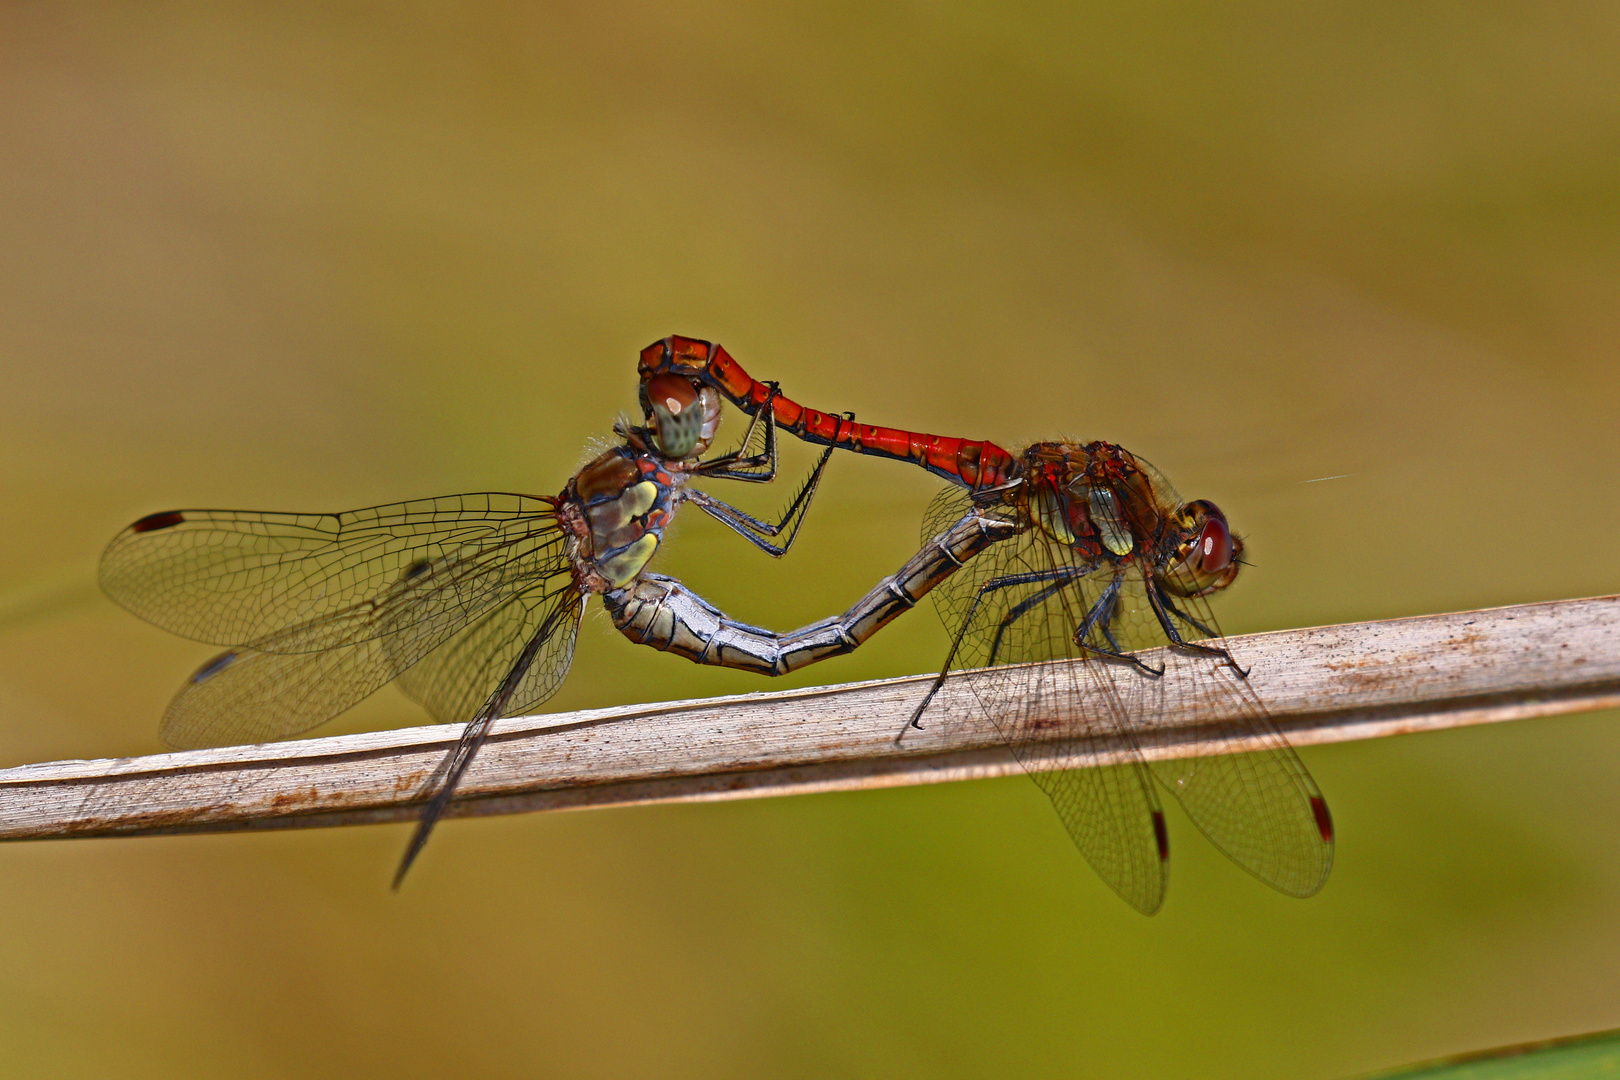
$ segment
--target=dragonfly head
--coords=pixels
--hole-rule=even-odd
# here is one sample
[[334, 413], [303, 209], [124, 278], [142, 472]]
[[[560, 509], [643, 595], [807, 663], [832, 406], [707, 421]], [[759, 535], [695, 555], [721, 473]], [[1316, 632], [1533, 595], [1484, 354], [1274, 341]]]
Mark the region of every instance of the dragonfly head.
[[712, 442], [719, 423], [721, 403], [717, 391], [677, 374], [665, 373], [646, 379], [641, 386], [641, 402], [655, 451], [667, 459], [682, 460], [701, 455]]
[[1159, 579], [1166, 590], [1179, 597], [1201, 597], [1225, 588], [1237, 577], [1243, 547], [1241, 539], [1232, 532], [1224, 515], [1214, 504], [1205, 500], [1195, 500], [1184, 505], [1178, 513], [1178, 531], [1181, 538], [1176, 550]]

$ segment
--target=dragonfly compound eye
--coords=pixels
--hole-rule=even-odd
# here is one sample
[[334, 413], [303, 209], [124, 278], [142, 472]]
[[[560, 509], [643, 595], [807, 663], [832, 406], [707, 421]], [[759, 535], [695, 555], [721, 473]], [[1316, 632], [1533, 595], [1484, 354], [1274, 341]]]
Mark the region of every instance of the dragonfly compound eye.
[[1194, 557], [1198, 559], [1203, 573], [1212, 576], [1223, 572], [1232, 564], [1234, 556], [1234, 539], [1224, 518], [1216, 510], [1204, 523], [1198, 535]]
[[700, 443], [704, 421], [704, 410], [699, 407], [700, 395], [691, 382], [682, 376], [667, 373], [652, 377], [643, 386], [649, 424], [652, 428], [657, 449], [664, 457], [679, 459], [689, 457]]
[[1188, 539], [1181, 544], [1174, 559], [1162, 575], [1161, 580], [1170, 592], [1183, 597], [1203, 596], [1226, 587], [1236, 578], [1242, 543], [1231, 531], [1225, 517], [1214, 504], [1204, 500], [1197, 500], [1185, 506], [1181, 514]]

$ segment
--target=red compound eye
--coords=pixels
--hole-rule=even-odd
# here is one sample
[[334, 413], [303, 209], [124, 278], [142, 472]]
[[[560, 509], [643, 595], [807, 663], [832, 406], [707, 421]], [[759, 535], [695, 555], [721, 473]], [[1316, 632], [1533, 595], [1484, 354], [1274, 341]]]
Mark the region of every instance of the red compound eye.
[[1204, 500], [1198, 500], [1184, 505], [1179, 516], [1180, 535], [1187, 538], [1178, 545], [1175, 559], [1169, 562], [1160, 573], [1160, 581], [1171, 594], [1184, 597], [1201, 597], [1230, 586], [1238, 572], [1238, 563], [1243, 551], [1243, 542], [1232, 533], [1225, 517], [1215, 505]]
[[1196, 543], [1196, 553], [1202, 573], [1206, 575], [1216, 575], [1227, 569], [1232, 564], [1234, 548], [1232, 534], [1223, 516], [1211, 503], [1207, 511], [1208, 515], [1198, 535]]
[[660, 407], [673, 416], [678, 416], [698, 400], [698, 395], [696, 390], [688, 379], [674, 374], [661, 374], [653, 377], [646, 382], [646, 390], [648, 401], [652, 404]]

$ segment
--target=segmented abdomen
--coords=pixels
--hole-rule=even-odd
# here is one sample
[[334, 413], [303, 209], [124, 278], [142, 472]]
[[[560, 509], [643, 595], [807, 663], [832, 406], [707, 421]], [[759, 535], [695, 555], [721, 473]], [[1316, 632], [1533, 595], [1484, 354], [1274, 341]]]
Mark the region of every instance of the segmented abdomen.
[[[994, 443], [861, 424], [804, 406], [778, 393], [771, 406], [778, 426], [810, 443], [834, 446], [859, 453], [911, 462], [973, 490], [997, 486], [1019, 475], [1021, 468], [1017, 459]], [[770, 395], [769, 387], [750, 376], [720, 344], [673, 335], [642, 350], [639, 368], [642, 380], [669, 371], [704, 381], [742, 410], [754, 415]]]

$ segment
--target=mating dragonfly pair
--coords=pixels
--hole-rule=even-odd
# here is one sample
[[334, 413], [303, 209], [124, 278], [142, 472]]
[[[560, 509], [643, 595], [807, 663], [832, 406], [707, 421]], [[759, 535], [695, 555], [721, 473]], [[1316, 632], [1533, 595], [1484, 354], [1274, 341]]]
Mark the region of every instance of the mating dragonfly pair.
[[[910, 718], [918, 725], [951, 669], [960, 667], [986, 721], [1049, 797], [1082, 855], [1129, 904], [1149, 914], [1161, 906], [1168, 874], [1168, 837], [1155, 783], [1171, 793], [1207, 837], [1244, 868], [1288, 895], [1309, 896], [1323, 885], [1331, 864], [1333, 832], [1325, 801], [1222, 642], [1206, 599], [1233, 582], [1243, 546], [1213, 503], [1181, 501], [1153, 467], [1114, 444], [1034, 443], [1015, 455], [993, 444], [878, 427], [804, 407], [748, 375], [720, 345], [674, 336], [643, 349], [639, 366], [642, 424], [617, 423], [618, 443], [581, 468], [556, 498], [485, 492], [406, 502], [335, 515], [188, 510], [149, 514], [116, 536], [102, 558], [101, 582], [111, 597], [139, 616], [179, 635], [231, 647], [198, 669], [168, 707], [161, 734], [175, 748], [276, 740], [310, 730], [394, 680], [440, 722], [466, 722], [463, 736], [423, 787], [424, 812], [394, 881], [402, 880], [496, 719], [536, 709], [565, 677], [587, 599], [599, 594], [616, 627], [633, 640], [701, 662], [776, 676], [852, 650], [931, 591], [953, 641], [941, 672]], [[677, 509], [688, 501], [775, 557], [789, 551], [835, 448], [915, 463], [950, 482], [927, 510], [920, 552], [840, 615], [782, 634], [734, 621], [673, 578], [647, 570]], [[697, 479], [774, 480], [779, 431], [826, 448], [780, 518], [764, 521], [693, 486]], [[1244, 752], [1212, 753], [1182, 726], [1173, 757], [1160, 716], [1217, 713]], [[709, 457], [726, 401], [751, 417], [739, 449]]]

